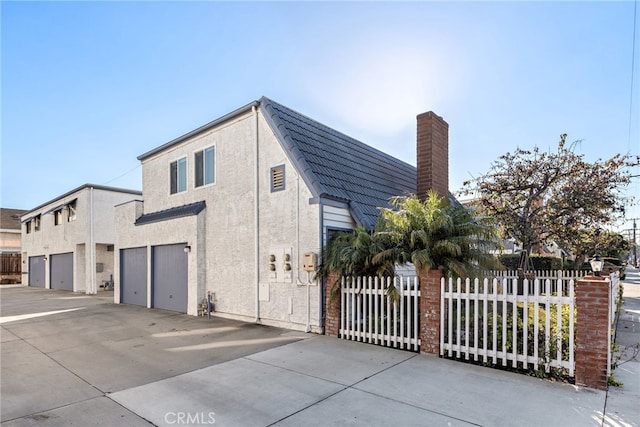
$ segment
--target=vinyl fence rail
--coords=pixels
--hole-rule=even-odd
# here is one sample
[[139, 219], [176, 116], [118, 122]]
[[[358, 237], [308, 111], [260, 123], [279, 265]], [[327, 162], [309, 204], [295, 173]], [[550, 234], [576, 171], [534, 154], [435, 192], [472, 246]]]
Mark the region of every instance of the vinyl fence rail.
[[566, 369], [568, 375], [573, 377], [575, 369], [574, 355], [575, 293], [575, 282], [573, 278], [537, 279], [530, 280], [504, 277], [489, 279], [441, 279], [441, 292], [440, 351], [442, 356], [498, 365], [537, 370], [543, 367], [546, 373], [552, 368]]
[[[374, 277], [341, 277], [341, 297], [340, 338], [400, 349], [419, 351], [420, 342], [419, 335], [419, 302], [420, 294], [417, 277], [388, 277], [384, 278]], [[397, 298], [387, 291], [390, 287], [395, 287]]]

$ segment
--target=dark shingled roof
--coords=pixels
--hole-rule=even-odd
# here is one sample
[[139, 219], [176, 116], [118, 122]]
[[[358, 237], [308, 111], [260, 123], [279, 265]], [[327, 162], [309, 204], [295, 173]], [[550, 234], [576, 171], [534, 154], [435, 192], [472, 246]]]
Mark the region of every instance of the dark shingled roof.
[[157, 222], [184, 217], [196, 215], [200, 213], [206, 206], [205, 200], [194, 203], [172, 208], [142, 215], [135, 221], [135, 225], [139, 225]]
[[[348, 205], [351, 213], [357, 223], [367, 228], [373, 228], [379, 215], [378, 207], [389, 207], [389, 201], [392, 197], [417, 193], [417, 175], [415, 167], [314, 120], [266, 97], [262, 97], [190, 132], [164, 144], [138, 157], [142, 161], [179, 144], [189, 141], [192, 137], [249, 112], [254, 108], [259, 108], [294, 165], [316, 199], [334, 200]], [[460, 204], [450, 192], [449, 199], [451, 203]]]
[[265, 116], [301, 174], [316, 196], [347, 202], [356, 221], [367, 228], [373, 228], [379, 214], [378, 207], [388, 207], [390, 198], [408, 193], [416, 193], [416, 168], [402, 161], [267, 98], [263, 96], [259, 101]]

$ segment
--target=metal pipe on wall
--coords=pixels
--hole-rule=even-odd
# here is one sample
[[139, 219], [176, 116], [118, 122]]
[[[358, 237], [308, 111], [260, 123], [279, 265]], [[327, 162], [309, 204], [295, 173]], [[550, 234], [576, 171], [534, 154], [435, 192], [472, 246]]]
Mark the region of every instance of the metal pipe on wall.
[[255, 121], [255, 135], [254, 154], [255, 170], [254, 197], [255, 209], [254, 218], [255, 240], [255, 269], [254, 273], [255, 283], [255, 319], [256, 323], [260, 323], [260, 299], [259, 295], [260, 289], [260, 261], [259, 257], [260, 253], [259, 218], [259, 140], [258, 129], [259, 121], [258, 114], [255, 104], [252, 108]]

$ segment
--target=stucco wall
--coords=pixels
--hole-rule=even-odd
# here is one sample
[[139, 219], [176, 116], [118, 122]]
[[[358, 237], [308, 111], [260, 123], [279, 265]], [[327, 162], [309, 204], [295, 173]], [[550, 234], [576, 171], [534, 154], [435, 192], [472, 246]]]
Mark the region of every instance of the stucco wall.
[[[200, 201], [206, 201], [206, 208], [200, 215], [204, 224], [178, 225], [177, 220], [165, 221], [170, 225], [160, 240], [174, 240], [185, 233], [184, 227], [199, 227], [204, 230], [199, 247], [207, 253], [199, 252], [204, 270], [194, 269], [205, 283], [204, 291], [213, 292], [217, 314], [254, 320], [259, 316], [262, 322], [278, 324], [305, 329], [309, 317], [311, 326], [320, 325], [319, 297], [320, 289], [316, 282], [307, 290], [307, 273], [302, 270], [302, 257], [305, 252], [320, 252], [320, 204], [309, 204], [312, 194], [302, 180], [298, 178], [290, 161], [263, 117], [258, 115], [258, 138], [259, 164], [255, 164], [256, 118], [251, 111], [235, 119], [143, 161], [144, 212], [149, 213]], [[216, 183], [199, 188], [194, 188], [194, 153], [212, 145], [216, 146]], [[169, 195], [169, 164], [185, 155], [187, 159], [187, 192]], [[273, 279], [268, 269], [268, 255], [276, 251], [287, 251], [291, 252], [292, 262], [291, 277], [286, 279], [283, 271]], [[272, 193], [270, 189], [270, 168], [285, 164], [285, 190]], [[255, 187], [256, 172], [259, 180], [259, 199], [256, 207]], [[198, 301], [201, 295], [189, 295], [189, 302]], [[259, 252], [256, 266], [256, 241], [259, 237]], [[259, 236], [256, 230], [256, 208], [258, 212]], [[198, 232], [189, 231], [191, 238], [198, 239]], [[131, 247], [141, 246], [130, 240]], [[258, 288], [262, 296], [258, 303]], [[259, 275], [256, 283], [256, 268]]]
[[147, 251], [148, 270], [147, 275], [147, 293], [148, 297], [147, 306], [151, 308], [151, 254], [153, 246], [172, 244], [184, 244], [191, 247], [187, 260], [188, 279], [187, 286], [188, 295], [192, 297], [188, 299], [187, 314], [197, 315], [197, 304], [204, 296], [204, 284], [202, 275], [197, 272], [204, 267], [199, 266], [197, 260], [204, 250], [198, 243], [197, 233], [203, 214], [136, 226], [134, 221], [142, 212], [142, 202], [134, 201], [116, 207], [115, 215], [118, 231], [115, 244], [114, 291], [114, 303], [120, 303], [120, 253], [122, 249], [145, 247]]
[[[57, 199], [28, 214], [24, 218], [32, 218], [39, 214], [41, 218], [40, 231], [35, 231], [32, 226], [31, 233], [26, 234], [26, 226], [22, 223], [22, 249], [24, 264], [23, 284], [28, 284], [28, 257], [44, 255], [48, 257], [53, 254], [74, 253], [74, 291], [84, 291], [88, 289], [88, 282], [95, 278], [97, 291], [101, 283], [98, 276], [95, 272], [95, 263], [90, 260], [91, 254], [89, 250], [91, 241], [91, 221], [93, 221], [93, 243], [98, 244], [112, 244], [115, 240], [115, 227], [114, 206], [140, 196], [130, 193], [93, 189], [93, 209], [91, 209], [91, 190], [88, 186], [61, 199]], [[53, 212], [46, 213], [51, 209], [66, 203], [76, 198], [76, 219], [68, 222], [68, 210], [64, 207], [61, 224], [55, 225]], [[103, 247], [104, 254], [100, 255], [101, 260], [96, 256], [96, 262], [103, 262], [105, 269], [113, 266], [113, 261], [104, 259], [114, 254]], [[45, 271], [45, 287], [50, 288], [50, 280], [48, 266]], [[103, 272], [108, 276], [114, 270]], [[84, 251], [77, 252], [77, 248], [83, 247]]]

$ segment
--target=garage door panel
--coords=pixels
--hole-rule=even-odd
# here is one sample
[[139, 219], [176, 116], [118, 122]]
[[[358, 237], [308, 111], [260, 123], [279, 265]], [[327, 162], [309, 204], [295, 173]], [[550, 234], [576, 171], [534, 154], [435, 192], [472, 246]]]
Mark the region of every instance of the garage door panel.
[[44, 256], [33, 256], [29, 258], [29, 268], [28, 285], [34, 287], [45, 288], [45, 261]]
[[147, 247], [123, 249], [120, 252], [120, 302], [122, 303], [142, 306], [147, 307]]
[[184, 250], [185, 244], [171, 245], [157, 246], [153, 248], [153, 274], [152, 281], [153, 291], [152, 295], [153, 303], [153, 307], [184, 313], [187, 311], [187, 255]]
[[51, 289], [73, 291], [73, 253], [66, 253], [64, 254], [55, 254], [50, 256], [50, 271]]

